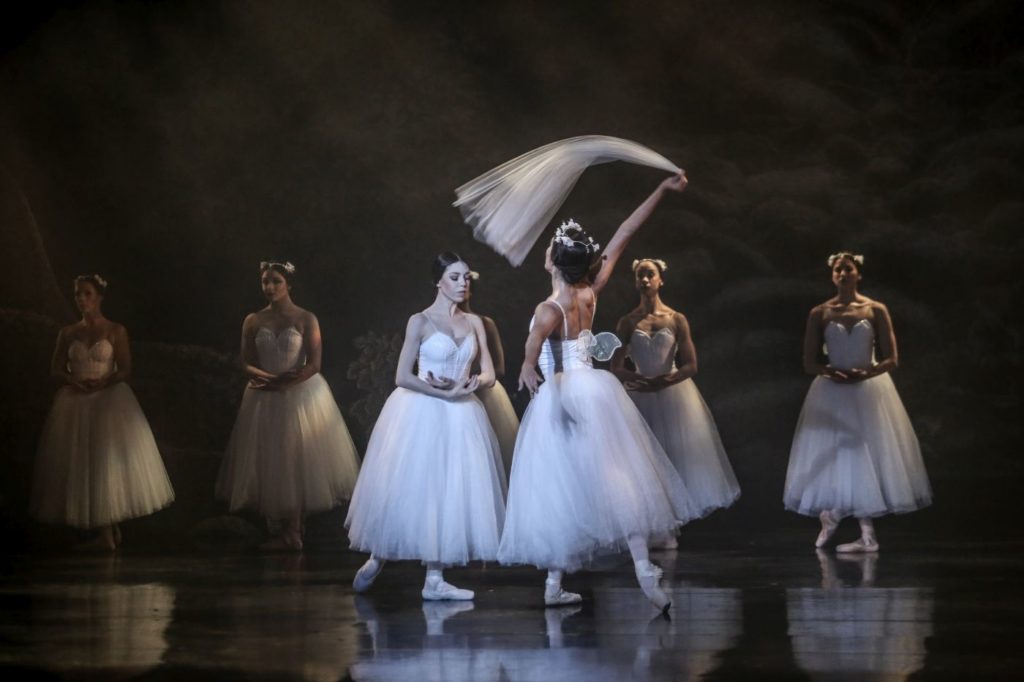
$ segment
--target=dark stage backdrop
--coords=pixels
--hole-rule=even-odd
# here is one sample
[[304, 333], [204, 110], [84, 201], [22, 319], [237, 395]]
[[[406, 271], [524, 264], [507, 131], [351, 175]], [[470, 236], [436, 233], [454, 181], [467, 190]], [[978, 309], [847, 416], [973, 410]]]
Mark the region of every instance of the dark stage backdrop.
[[[300, 269], [293, 299], [318, 314], [325, 333], [325, 373], [360, 446], [390, 385], [395, 341], [408, 316], [433, 300], [428, 265], [438, 250], [457, 249], [481, 274], [473, 307], [495, 319], [503, 333], [513, 385], [532, 308], [549, 291], [540, 246], [518, 270], [472, 239], [451, 203], [454, 187], [514, 155], [556, 139], [595, 132], [647, 143], [688, 170], [690, 189], [666, 200], [626, 255], [662, 257], [670, 263], [664, 299], [690, 316], [700, 359], [699, 385], [714, 413], [745, 492], [740, 505], [707, 523], [728, 534], [758, 523], [799, 523], [780, 510], [789, 442], [809, 379], [800, 371], [801, 335], [808, 310], [832, 293], [825, 257], [840, 248], [865, 253], [863, 292], [890, 305], [903, 359], [895, 379], [918, 432], [936, 491], [936, 508], [899, 522], [933, 533], [1016, 533], [1021, 464], [1021, 225], [1024, 220], [1024, 49], [1011, 38], [1024, 13], [1012, 0], [942, 3], [794, 0], [443, 4], [364, 2], [37, 2], [24, 18], [4, 23], [0, 75], [0, 214], [5, 271], [2, 293], [2, 508], [7, 525], [22, 536], [33, 449], [53, 391], [45, 376], [57, 328], [73, 320], [71, 276], [96, 271], [111, 280], [105, 311], [130, 329], [138, 366], [133, 384], [155, 430], [180, 498], [153, 528], [183, 530], [214, 513], [212, 482], [242, 388], [231, 363], [243, 315], [261, 306], [257, 262], [290, 258]], [[576, 218], [602, 241], [663, 176], [649, 169], [612, 164], [588, 171], [559, 216]], [[627, 264], [601, 300], [597, 328], [608, 329], [635, 301]]]

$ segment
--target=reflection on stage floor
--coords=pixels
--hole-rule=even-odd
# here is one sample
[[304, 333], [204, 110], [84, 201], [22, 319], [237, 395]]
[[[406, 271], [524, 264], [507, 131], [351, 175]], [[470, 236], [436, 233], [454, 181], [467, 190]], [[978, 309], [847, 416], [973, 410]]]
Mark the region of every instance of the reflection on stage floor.
[[355, 596], [348, 582], [363, 556], [343, 551], [285, 555], [164, 555], [124, 553], [115, 557], [30, 555], [7, 558], [0, 576], [0, 669], [53, 679], [233, 679], [474, 681], [561, 680], [596, 682], [628, 680], [835, 679], [879, 680], [996, 678], [1016, 675], [1024, 661], [1018, 647], [1024, 623], [1020, 545], [920, 546], [859, 558], [809, 551], [785, 539], [765, 546], [686, 548], [652, 555], [664, 568], [673, 599], [670, 619], [659, 616], [633, 584], [628, 557], [613, 557], [566, 580], [566, 587], [583, 593], [583, 605], [545, 610], [541, 600], [542, 574], [532, 569], [474, 565], [449, 571], [452, 581], [478, 590], [474, 603], [424, 602], [418, 597], [423, 568], [411, 562], [389, 564], [370, 593]]

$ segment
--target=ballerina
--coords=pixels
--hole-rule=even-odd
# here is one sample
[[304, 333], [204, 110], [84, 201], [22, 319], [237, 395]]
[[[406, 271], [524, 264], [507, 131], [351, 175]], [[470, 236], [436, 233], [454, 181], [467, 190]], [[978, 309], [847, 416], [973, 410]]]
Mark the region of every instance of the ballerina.
[[296, 268], [289, 262], [261, 262], [260, 281], [268, 306], [246, 317], [242, 327], [240, 359], [249, 379], [216, 484], [217, 497], [227, 501], [231, 511], [253, 507], [275, 527], [279, 527], [279, 534], [263, 545], [262, 549], [300, 551], [303, 547], [304, 520], [307, 514], [330, 510], [351, 496], [359, 468], [355, 445], [326, 381], [321, 374], [322, 336], [316, 315], [296, 305], [290, 297]]
[[34, 517], [42, 521], [99, 530], [97, 537], [82, 548], [114, 550], [122, 543], [119, 522], [153, 513], [171, 503], [175, 496], [150, 427], [127, 381], [131, 374], [132, 365], [128, 334], [124, 326], [104, 318], [101, 308], [108, 284], [100, 275], [79, 275], [74, 282], [75, 301], [83, 319], [60, 330], [51, 364], [51, 375], [61, 384], [43, 428], [34, 471], [31, 510]]
[[[617, 334], [625, 345], [613, 356], [611, 370], [622, 381], [630, 396], [676, 467], [702, 516], [733, 504], [740, 495], [740, 489], [722, 444], [713, 418], [693, 380], [697, 372], [697, 356], [686, 317], [663, 303], [660, 297], [666, 263], [659, 259], [641, 259], [632, 263], [636, 287], [641, 297], [640, 305], [618, 321]], [[628, 352], [637, 370], [627, 369], [624, 360]], [[663, 545], [671, 549], [676, 543], [673, 537]]]
[[[498, 442], [482, 405], [473, 393], [494, 383], [494, 369], [482, 319], [458, 309], [468, 293], [471, 269], [456, 253], [444, 252], [436, 257], [431, 271], [437, 291], [433, 304], [409, 318], [396, 373], [396, 388], [387, 400], [374, 427], [346, 521], [352, 549], [371, 553], [369, 558], [357, 572], [352, 583], [357, 593], [367, 591], [380, 573], [386, 560], [419, 560], [427, 566], [421, 595], [424, 600], [472, 600], [475, 592], [444, 582], [444, 567], [495, 558], [504, 520], [505, 479]], [[470, 368], [476, 358], [481, 372], [471, 377]]]
[[[841, 251], [827, 259], [838, 295], [812, 309], [807, 321], [803, 351], [805, 371], [816, 376], [805, 399], [792, 444], [784, 492], [785, 507], [802, 515], [818, 515], [822, 528], [814, 544], [818, 549], [828, 543], [844, 516], [857, 517], [862, 532], [858, 541], [837, 545], [836, 552], [878, 552], [879, 546], [872, 519], [881, 515], [914, 511], [931, 503], [932, 493], [914, 430], [889, 373], [898, 366], [896, 340], [887, 306], [858, 293], [863, 256]], [[823, 341], [829, 358], [826, 365], [818, 360]]]
[[[500, 380], [505, 376], [504, 350], [498, 328], [492, 318], [480, 315], [486, 333], [488, 350], [491, 356], [495, 372], [495, 381], [492, 387], [482, 387], [477, 390], [477, 396], [483, 404], [500, 445], [506, 480], [510, 474], [515, 442], [519, 426], [519, 421], [508, 395]], [[463, 312], [471, 313], [470, 302], [476, 283], [479, 279], [479, 273], [471, 272], [470, 282], [466, 292], [466, 300], [458, 306]]]
[[640, 586], [654, 605], [666, 613], [672, 602], [660, 586], [661, 571], [648, 560], [648, 540], [667, 536], [697, 514], [682, 479], [616, 378], [609, 372], [593, 369], [590, 359], [591, 329], [598, 296], [630, 238], [653, 211], [667, 191], [681, 191], [688, 183], [682, 173], [665, 180], [619, 227], [608, 246], [592, 283], [589, 279], [599, 245], [572, 220], [559, 228], [545, 254], [545, 269], [551, 274], [552, 296], [536, 307], [519, 380], [520, 388], [527, 387], [533, 396], [520, 428], [515, 450], [505, 528], [498, 557], [503, 564], [531, 564], [547, 571], [544, 599], [549, 606], [579, 603], [581, 596], [561, 588], [563, 572], [576, 570], [598, 553], [630, 550]]

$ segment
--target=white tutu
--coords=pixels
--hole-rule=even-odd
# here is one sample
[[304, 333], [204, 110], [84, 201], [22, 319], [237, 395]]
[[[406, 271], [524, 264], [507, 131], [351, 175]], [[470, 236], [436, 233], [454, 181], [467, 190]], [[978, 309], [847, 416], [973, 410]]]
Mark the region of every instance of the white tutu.
[[[740, 495], [740, 489], [722, 443], [712, 415], [693, 380], [689, 379], [655, 392], [632, 391], [628, 393], [680, 474], [701, 516], [734, 503]], [[640, 373], [647, 377], [663, 375], [674, 370], [674, 360], [677, 344], [671, 329], [664, 329], [652, 336], [635, 329], [630, 344], [630, 354]]]
[[[639, 535], [649, 540], [663, 538], [699, 514], [684, 483], [617, 379], [610, 372], [592, 369], [579, 355], [576, 340], [562, 341], [561, 357], [553, 361], [549, 341], [545, 342], [539, 364], [546, 378], [526, 411], [516, 442], [505, 527], [498, 559], [504, 564], [531, 564], [541, 568], [574, 571], [598, 554], [625, 550], [629, 536]], [[555, 366], [564, 364], [564, 371], [555, 371]]]
[[[358, 472], [358, 462], [354, 444], [326, 381], [319, 373], [280, 392], [246, 388], [220, 471], [216, 487], [217, 497], [227, 501], [231, 510], [252, 508], [268, 519], [285, 519], [294, 515], [328, 510], [350, 497]], [[292, 327], [276, 336], [262, 327], [257, 333], [256, 341], [261, 367], [275, 373], [302, 366], [305, 361], [301, 356], [302, 336]]]
[[[819, 375], [812, 383], [802, 409], [791, 450], [784, 495], [785, 508], [802, 514], [816, 517], [822, 510], [832, 510], [840, 516], [870, 517], [914, 511], [930, 504], [932, 493], [915, 433], [890, 376], [886, 373], [857, 383], [840, 384]], [[848, 333], [837, 323], [830, 324], [825, 331], [831, 365], [839, 368], [869, 367], [874, 328], [863, 319]]]
[[[43, 429], [33, 479], [31, 513], [38, 520], [86, 528], [100, 527], [149, 514], [171, 504], [174, 494], [150, 427], [130, 387], [124, 383], [117, 383], [102, 390], [85, 395], [65, 386], [58, 391]], [[101, 378], [113, 371], [113, 346], [104, 340], [88, 348], [77, 340], [68, 348], [72, 373], [77, 379]]]
[[[398, 387], [387, 400], [374, 427], [346, 521], [352, 548], [389, 560], [411, 559], [459, 566], [473, 560], [493, 560], [496, 556], [504, 519], [505, 480], [499, 446], [481, 402], [473, 395], [451, 401]], [[429, 370], [437, 376], [464, 377], [476, 352], [475, 337], [468, 337], [460, 346], [438, 331], [420, 344], [419, 369], [422, 378]]]
[[492, 387], [478, 390], [476, 394], [483, 404], [489, 421], [497, 437], [501, 452], [506, 478], [510, 475], [516, 439], [519, 427], [519, 421], [505, 388], [500, 382], [496, 382]]

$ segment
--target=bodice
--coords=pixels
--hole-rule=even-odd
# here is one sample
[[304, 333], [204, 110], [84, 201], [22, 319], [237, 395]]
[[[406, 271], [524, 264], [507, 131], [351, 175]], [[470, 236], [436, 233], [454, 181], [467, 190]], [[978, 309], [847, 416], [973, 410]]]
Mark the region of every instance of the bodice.
[[273, 374], [280, 374], [304, 366], [306, 361], [303, 345], [303, 335], [294, 327], [289, 327], [276, 334], [270, 329], [266, 327], [259, 327], [255, 337], [255, 344], [260, 368]]
[[472, 332], [458, 342], [443, 332], [436, 330], [422, 341], [419, 348], [418, 363], [418, 376], [425, 381], [429, 371], [436, 378], [445, 377], [456, 380], [464, 380], [469, 377], [471, 364], [476, 355], [476, 335]]
[[[548, 378], [559, 372], [576, 369], [592, 367], [592, 361], [588, 346], [588, 341], [593, 338], [589, 329], [581, 329], [579, 336], [575, 339], [565, 339], [568, 334], [568, 326], [564, 309], [557, 301], [550, 300], [546, 301], [556, 306], [561, 313], [563, 321], [563, 336], [562, 340], [545, 339], [541, 347], [538, 359], [538, 368], [544, 377]], [[529, 325], [531, 332], [536, 319], [532, 318]]]
[[675, 368], [675, 358], [677, 346], [677, 341], [671, 328], [663, 328], [652, 335], [639, 329], [633, 331], [630, 341], [630, 354], [638, 373], [646, 377], [660, 376], [672, 372]]
[[85, 342], [76, 339], [69, 344], [68, 351], [68, 364], [73, 380], [102, 379], [115, 371], [114, 350], [113, 346], [107, 339], [102, 339], [89, 346]]
[[872, 323], [866, 319], [861, 319], [848, 330], [845, 326], [838, 322], [832, 321], [827, 324], [824, 331], [825, 344], [829, 365], [837, 369], [870, 368], [874, 363], [874, 329]]

